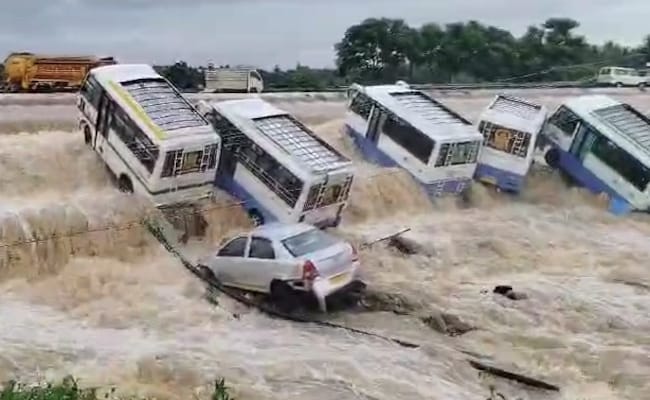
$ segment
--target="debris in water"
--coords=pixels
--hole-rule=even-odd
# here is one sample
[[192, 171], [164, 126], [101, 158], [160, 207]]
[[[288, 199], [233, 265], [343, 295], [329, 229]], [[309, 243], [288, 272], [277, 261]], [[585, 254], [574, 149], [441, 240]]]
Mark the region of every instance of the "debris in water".
[[468, 360], [471, 366], [476, 369], [496, 376], [516, 381], [529, 386], [541, 389], [555, 391], [560, 391], [560, 387], [540, 380], [516, 373], [511, 372], [492, 365], [490, 365], [474, 360]]
[[361, 298], [360, 303], [367, 311], [381, 311], [392, 312], [399, 315], [408, 315], [420, 308], [419, 306], [409, 300], [403, 295], [381, 292], [373, 290], [366, 290]]
[[528, 299], [527, 293], [519, 292], [515, 292], [511, 286], [505, 285], [499, 285], [494, 288], [493, 293], [499, 294], [508, 298], [512, 300], [523, 300]]
[[440, 333], [451, 336], [459, 336], [471, 331], [479, 329], [463, 321], [456, 315], [446, 313], [438, 311], [426, 317], [421, 318], [421, 321], [434, 330]]

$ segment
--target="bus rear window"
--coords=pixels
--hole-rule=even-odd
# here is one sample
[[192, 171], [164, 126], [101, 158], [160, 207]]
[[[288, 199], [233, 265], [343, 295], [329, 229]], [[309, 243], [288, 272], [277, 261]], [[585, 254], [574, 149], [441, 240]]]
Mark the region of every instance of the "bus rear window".
[[[166, 153], [165, 161], [161, 175], [161, 177], [168, 177], [183, 174], [197, 172], [202, 172], [208, 169], [214, 168], [216, 164], [216, 145], [208, 145], [204, 150], [182, 153], [184, 150], [176, 150]], [[206, 150], [208, 153], [207, 164], [203, 165], [201, 164], [205, 161], [203, 157]], [[179, 161], [179, 155], [183, 159]]]
[[484, 146], [523, 158], [527, 156], [531, 138], [529, 133], [511, 129], [485, 121], [481, 121], [479, 125], [479, 131], [484, 135]]

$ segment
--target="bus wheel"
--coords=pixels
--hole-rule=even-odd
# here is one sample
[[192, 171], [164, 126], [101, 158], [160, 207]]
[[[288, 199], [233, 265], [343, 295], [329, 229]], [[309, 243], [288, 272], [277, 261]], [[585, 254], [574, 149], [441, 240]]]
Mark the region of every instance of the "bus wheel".
[[255, 226], [259, 226], [264, 224], [264, 218], [262, 214], [257, 210], [255, 209], [251, 209], [248, 213]]
[[560, 156], [558, 149], [551, 149], [545, 153], [544, 157], [546, 162], [548, 166], [554, 169], [558, 168]]
[[118, 187], [121, 192], [128, 193], [133, 193], [133, 186], [131, 180], [125, 175], [121, 175], [118, 181]]
[[84, 136], [84, 140], [86, 145], [90, 145], [91, 143], [92, 136], [89, 127], [86, 125], [84, 125], [84, 130], [83, 128]]

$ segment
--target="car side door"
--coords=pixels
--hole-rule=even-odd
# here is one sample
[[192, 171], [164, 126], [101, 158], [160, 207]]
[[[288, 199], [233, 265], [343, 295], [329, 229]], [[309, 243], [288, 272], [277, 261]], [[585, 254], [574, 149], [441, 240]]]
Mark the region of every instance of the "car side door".
[[211, 266], [216, 278], [223, 284], [231, 286], [239, 286], [243, 284], [242, 280], [244, 276], [244, 268], [246, 261], [245, 254], [247, 253], [249, 242], [249, 237], [243, 235], [234, 238], [221, 247], [215, 255]]
[[250, 281], [258, 290], [267, 292], [273, 279], [283, 279], [286, 275], [286, 267], [287, 261], [280, 258], [274, 247], [273, 243], [270, 239], [258, 236], [253, 236], [250, 243], [248, 257], [248, 262]]

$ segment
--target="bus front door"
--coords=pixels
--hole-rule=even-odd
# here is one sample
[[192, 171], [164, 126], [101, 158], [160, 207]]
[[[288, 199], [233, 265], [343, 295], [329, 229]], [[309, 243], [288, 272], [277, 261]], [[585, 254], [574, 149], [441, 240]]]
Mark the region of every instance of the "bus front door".
[[385, 119], [385, 114], [381, 112], [381, 111], [378, 107], [374, 107], [368, 122], [367, 137], [371, 142], [376, 143], [378, 142], [379, 133]]
[[103, 154], [103, 146], [106, 141], [108, 136], [110, 115], [111, 108], [110, 106], [111, 104], [107, 96], [105, 94], [101, 96], [98, 109], [96, 125], [96, 131], [94, 137], [94, 146], [97, 151], [101, 154]]

